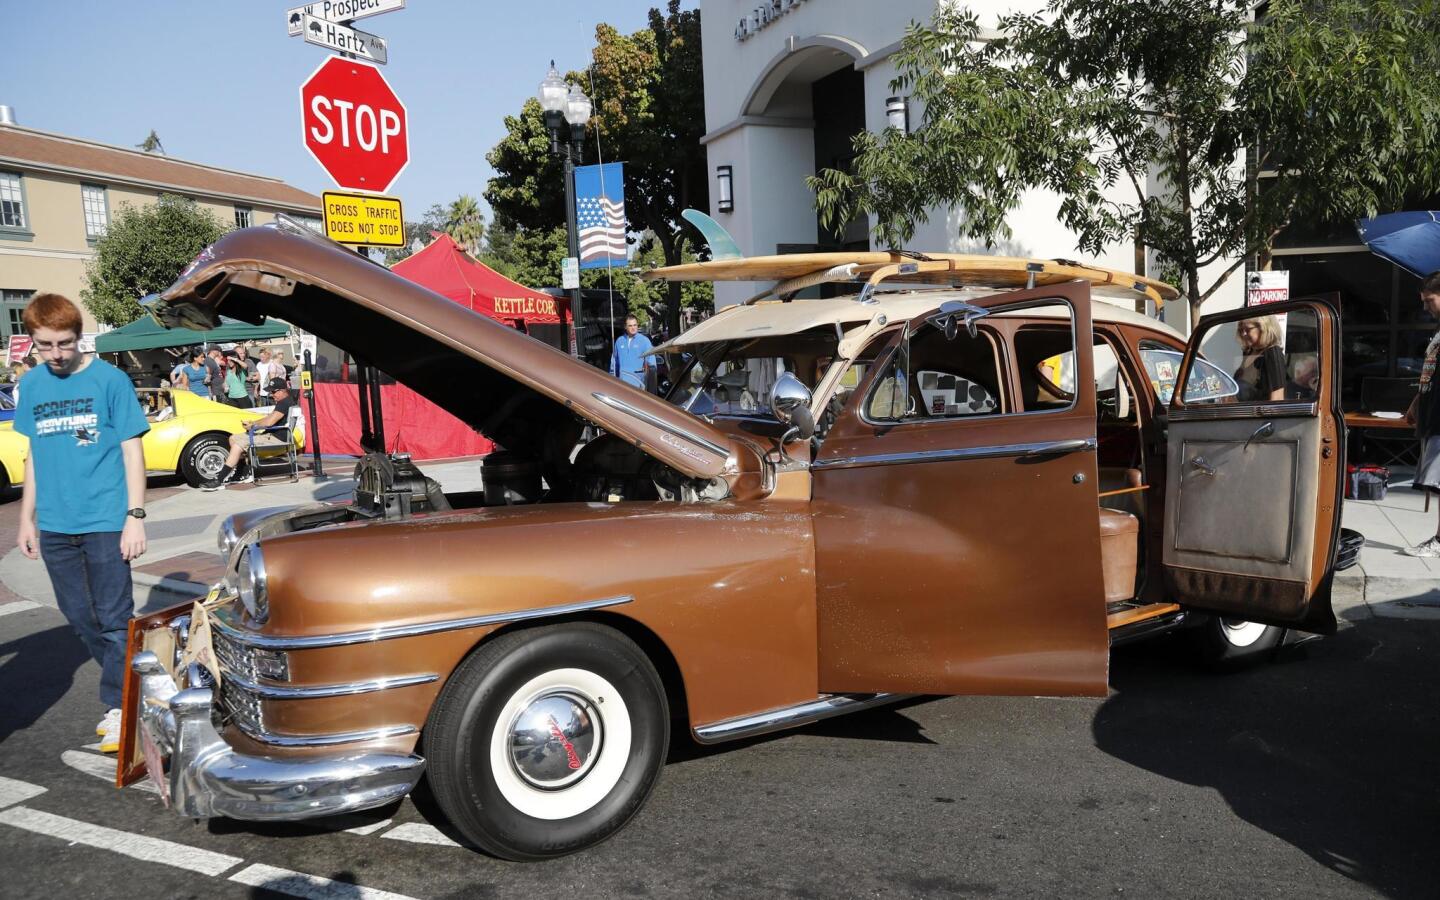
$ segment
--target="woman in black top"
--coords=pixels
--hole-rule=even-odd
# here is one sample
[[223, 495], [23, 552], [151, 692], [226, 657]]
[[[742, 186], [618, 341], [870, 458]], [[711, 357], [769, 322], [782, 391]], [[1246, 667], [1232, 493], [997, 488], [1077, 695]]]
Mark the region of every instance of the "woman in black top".
[[1283, 400], [1286, 380], [1286, 360], [1278, 324], [1273, 315], [1241, 320], [1237, 325], [1237, 337], [1244, 355], [1241, 363], [1233, 375], [1239, 386], [1238, 401]]

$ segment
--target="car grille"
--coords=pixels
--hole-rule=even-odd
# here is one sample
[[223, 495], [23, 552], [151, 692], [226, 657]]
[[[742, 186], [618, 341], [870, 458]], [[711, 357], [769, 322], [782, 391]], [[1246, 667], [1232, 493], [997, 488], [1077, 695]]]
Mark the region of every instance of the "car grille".
[[235, 674], [250, 682], [255, 682], [255, 659], [248, 648], [230, 639], [219, 628], [211, 628], [210, 633], [210, 643], [215, 649], [215, 657], [220, 660], [220, 669], [225, 675]]
[[233, 680], [222, 680], [221, 697], [221, 707], [225, 719], [234, 723], [244, 731], [253, 735], [264, 733], [263, 724], [262, 707], [260, 699], [237, 685]]

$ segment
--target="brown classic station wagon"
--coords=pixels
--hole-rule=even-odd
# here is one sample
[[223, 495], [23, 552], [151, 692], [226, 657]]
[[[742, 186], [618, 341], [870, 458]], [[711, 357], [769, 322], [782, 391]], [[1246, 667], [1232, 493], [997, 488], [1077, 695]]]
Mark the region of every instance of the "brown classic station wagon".
[[[449, 494], [406, 458], [373, 453], [361, 460], [351, 500], [235, 516], [221, 530], [230, 575], [203, 600], [135, 620], [119, 781], [150, 775], [180, 815], [286, 821], [383, 806], [407, 794], [424, 775], [452, 825], [478, 848], [511, 859], [541, 859], [585, 848], [618, 831], [642, 807], [664, 764], [673, 728], [704, 744], [744, 738], [919, 694], [1105, 695], [1111, 645], [1186, 627], [1210, 659], [1224, 663], [1267, 653], [1293, 631], [1333, 632], [1330, 578], [1344, 564], [1339, 525], [1344, 436], [1338, 405], [1338, 319], [1328, 305], [1299, 301], [1265, 308], [1281, 338], [1284, 384], [1255, 377], [1256, 351], [1236, 338], [1241, 311], [1203, 319], [1193, 342], [1133, 309], [1174, 297], [1166, 284], [1062, 261], [870, 252], [719, 261], [659, 270], [652, 277], [775, 283], [753, 301], [725, 309], [663, 347], [673, 385], [667, 398], [649, 395], [286, 222], [232, 232], [202, 254], [152, 309], [165, 324], [203, 328], [225, 315], [253, 321], [272, 315], [320, 336], [431, 398], [505, 448], [480, 463], [484, 491]], [[797, 294], [853, 291], [815, 300]]]

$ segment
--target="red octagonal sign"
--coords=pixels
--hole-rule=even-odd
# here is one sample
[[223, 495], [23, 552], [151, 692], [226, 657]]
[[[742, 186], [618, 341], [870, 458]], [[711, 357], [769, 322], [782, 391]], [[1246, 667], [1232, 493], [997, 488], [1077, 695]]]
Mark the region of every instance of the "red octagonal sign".
[[316, 160], [340, 187], [384, 194], [409, 162], [407, 112], [377, 67], [366, 63], [333, 56], [327, 58], [301, 86], [303, 143]]

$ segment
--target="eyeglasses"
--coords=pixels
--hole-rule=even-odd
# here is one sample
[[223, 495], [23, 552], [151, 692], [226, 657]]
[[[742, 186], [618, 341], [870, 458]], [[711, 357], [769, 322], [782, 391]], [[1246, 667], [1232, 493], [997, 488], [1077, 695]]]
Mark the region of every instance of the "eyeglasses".
[[34, 349], [44, 352], [52, 351], [57, 349], [67, 351], [75, 349], [78, 343], [77, 339], [69, 339], [56, 342], [38, 341], [33, 342]]

